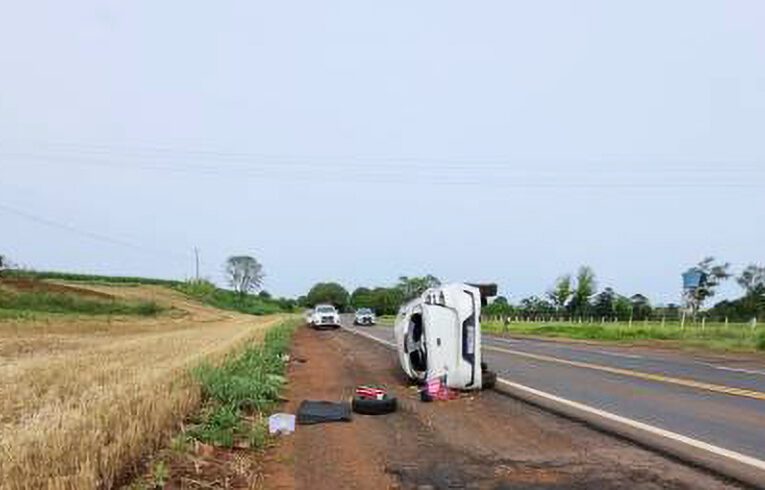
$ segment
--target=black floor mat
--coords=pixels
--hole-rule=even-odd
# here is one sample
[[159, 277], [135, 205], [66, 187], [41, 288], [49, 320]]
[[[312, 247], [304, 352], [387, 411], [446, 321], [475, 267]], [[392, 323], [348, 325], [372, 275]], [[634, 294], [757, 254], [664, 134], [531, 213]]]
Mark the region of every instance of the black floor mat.
[[300, 405], [297, 414], [297, 423], [301, 425], [306, 425], [331, 422], [351, 422], [351, 411], [350, 404], [346, 402], [312, 401], [303, 401]]

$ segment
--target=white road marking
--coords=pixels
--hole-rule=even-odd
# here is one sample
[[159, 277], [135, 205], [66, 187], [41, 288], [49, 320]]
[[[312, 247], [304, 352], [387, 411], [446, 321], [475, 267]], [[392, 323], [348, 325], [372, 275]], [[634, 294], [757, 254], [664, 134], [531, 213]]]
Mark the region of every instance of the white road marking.
[[753, 370], [741, 368], [735, 368], [724, 366], [720, 366], [712, 364], [706, 364], [719, 370], [722, 370], [736, 372], [740, 372], [750, 374], [761, 375], [765, 375], [765, 371], [757, 370]]
[[[564, 405], [637, 429], [678, 442], [683, 443], [692, 447], [751, 466], [765, 472], [765, 461], [731, 450], [710, 444], [693, 438], [622, 416], [554, 395], [498, 377], [497, 382], [510, 387], [527, 392], [539, 397], [545, 398], [554, 402]], [[395, 349], [395, 345], [372, 335], [343, 327], [347, 331], [357, 334]]]
[[385, 345], [391, 348], [396, 348], [396, 344], [392, 343], [370, 334], [359, 330], [354, 328], [349, 328], [344, 326], [340, 326], [345, 330], [357, 335], [376, 341]]
[[693, 447], [755, 467], [761, 470], [765, 470], [765, 461], [740, 453], [717, 446], [673, 432], [589, 406], [560, 397], [498, 377], [497, 382], [570, 407], [610, 420], [669, 439], [689, 445]]
[[592, 352], [594, 352], [599, 354], [617, 357], [621, 357], [635, 359], [642, 359], [645, 357], [644, 356], [633, 354], [627, 354], [600, 350], [596, 350]]

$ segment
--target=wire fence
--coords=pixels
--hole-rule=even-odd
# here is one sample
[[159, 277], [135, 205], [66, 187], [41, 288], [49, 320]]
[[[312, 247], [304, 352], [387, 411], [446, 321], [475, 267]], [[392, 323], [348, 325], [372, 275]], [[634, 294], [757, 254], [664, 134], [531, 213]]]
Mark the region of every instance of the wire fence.
[[647, 316], [639, 319], [635, 318], [626, 318], [615, 316], [573, 315], [534, 314], [530, 315], [482, 315], [482, 321], [504, 324], [550, 324], [575, 326], [576, 325], [619, 325], [631, 327], [653, 327], [658, 326], [670, 328], [674, 327], [681, 328], [712, 328], [716, 327], [757, 329], [760, 324], [759, 318], [755, 317], [746, 322], [732, 321], [727, 318], [708, 317], [700, 315], [695, 318], [688, 316]]

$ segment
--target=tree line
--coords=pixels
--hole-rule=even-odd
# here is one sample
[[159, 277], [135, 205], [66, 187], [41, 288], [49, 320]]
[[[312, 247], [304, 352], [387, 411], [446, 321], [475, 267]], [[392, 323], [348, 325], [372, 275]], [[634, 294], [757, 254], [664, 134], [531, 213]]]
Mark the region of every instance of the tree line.
[[341, 285], [335, 282], [324, 282], [314, 285], [305, 296], [298, 297], [298, 304], [305, 307], [310, 307], [324, 303], [332, 304], [342, 311], [347, 311], [360, 308], [371, 308], [379, 315], [391, 315], [396, 314], [400, 306], [406, 302], [418, 296], [429, 288], [438, 286], [442, 282], [436, 277], [429, 274], [421, 277], [400, 276], [397, 283], [390, 287], [358, 287], [351, 294]]
[[[512, 304], [504, 297], [499, 297], [484, 309], [484, 314], [492, 316], [519, 316], [529, 318], [551, 316], [571, 318], [624, 319], [640, 320], [667, 318], [678, 318], [685, 312], [694, 318], [700, 315], [713, 320], [745, 321], [765, 317], [765, 267], [755, 264], [748, 265], [738, 275], [732, 274], [730, 263], [720, 263], [712, 257], [706, 257], [693, 268], [706, 278], [695, 288], [684, 292], [684, 305], [671, 303], [663, 306], [653, 306], [645, 294], [622, 295], [609, 286], [598, 292], [596, 277], [591, 267], [581, 266], [575, 276], [568, 274], [560, 276], [543, 296], [534, 295], [521, 299], [518, 304]], [[743, 290], [742, 295], [737, 299], [721, 301], [704, 311], [703, 306], [715, 295], [719, 286], [732, 277]]]
[[[582, 266], [573, 274], [565, 274], [557, 278], [544, 294], [528, 296], [513, 304], [505, 296], [499, 296], [483, 309], [485, 315], [499, 317], [519, 316], [527, 318], [544, 317], [621, 320], [676, 319], [687, 313], [692, 318], [701, 315], [712, 320], [742, 322], [765, 317], [765, 267], [755, 264], [748, 265], [738, 274], [733, 274], [730, 263], [722, 263], [709, 256], [693, 267], [704, 275], [705, 281], [693, 290], [684, 292], [684, 304], [652, 305], [647, 295], [639, 293], [623, 294], [608, 286], [599, 291], [595, 270], [588, 266]], [[421, 277], [400, 276], [396, 284], [389, 287], [359, 287], [350, 292], [337, 282], [324, 282], [314, 285], [306, 295], [298, 298], [298, 305], [310, 308], [321, 303], [330, 303], [344, 311], [365, 307], [371, 308], [381, 315], [395, 315], [401, 305], [418, 296], [427, 289], [442, 284], [437, 277], [429, 274]], [[724, 300], [705, 310], [704, 306], [715, 296], [720, 285], [733, 278], [743, 291], [741, 297], [731, 300]]]

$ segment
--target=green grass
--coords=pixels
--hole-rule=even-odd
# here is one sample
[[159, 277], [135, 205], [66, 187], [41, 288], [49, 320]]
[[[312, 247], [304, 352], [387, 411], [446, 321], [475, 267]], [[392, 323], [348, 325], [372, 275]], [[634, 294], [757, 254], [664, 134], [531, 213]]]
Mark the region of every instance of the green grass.
[[176, 286], [183, 283], [181, 281], [152, 278], [121, 276], [111, 276], [61, 272], [45, 271], [10, 270], [4, 272], [4, 276], [16, 278], [43, 279], [62, 280], [76, 282], [102, 284], [143, 285], [153, 285]]
[[0, 320], [33, 320], [37, 318], [35, 314], [31, 312], [22, 310], [6, 309], [0, 308]]
[[384, 316], [379, 316], [377, 317], [377, 321], [378, 325], [385, 326], [392, 326], [394, 325], [396, 316], [394, 315], [382, 315]]
[[212, 283], [205, 281], [188, 281], [174, 286], [175, 289], [202, 302], [221, 309], [231, 310], [254, 315], [265, 315], [283, 312], [292, 310], [286, 307], [279, 299], [268, 299], [252, 295], [240, 295], [235, 292], [218, 288]]
[[96, 275], [75, 273], [44, 271], [10, 270], [4, 272], [4, 276], [10, 278], [40, 280], [45, 279], [78, 282], [90, 284], [102, 284], [127, 286], [150, 285], [158, 285], [172, 288], [190, 296], [202, 302], [221, 309], [231, 310], [254, 315], [264, 315], [294, 311], [294, 306], [290, 300], [275, 298], [264, 298], [252, 295], [241, 296], [232, 291], [218, 288], [213, 284], [207, 281], [183, 281], [140, 277]]
[[[262, 343], [249, 345], [238, 355], [217, 366], [206, 364], [196, 369], [194, 374], [201, 384], [205, 405], [197, 424], [189, 430], [189, 435], [205, 443], [231, 448], [235, 442], [245, 440], [252, 447], [263, 447], [267, 440], [266, 416], [276, 404], [286, 380], [284, 376], [286, 367], [284, 356], [287, 352], [292, 334], [298, 325], [298, 321], [288, 321], [270, 329]], [[243, 417], [248, 414], [256, 414], [254, 423]]]
[[133, 315], [150, 316], [158, 314], [163, 310], [157, 303], [149, 301], [128, 302], [116, 300], [94, 299], [82, 297], [75, 294], [44, 292], [22, 292], [18, 293], [0, 290], [0, 317], [20, 318], [32, 312], [47, 313], [64, 313], [94, 315]]
[[687, 325], [682, 329], [678, 323], [668, 323], [663, 325], [659, 322], [634, 322], [631, 326], [627, 323], [588, 324], [554, 323], [510, 322], [506, 330], [501, 322], [482, 322], [482, 331], [492, 333], [511, 333], [537, 336], [619, 342], [630, 342], [646, 340], [672, 341], [686, 346], [725, 350], [765, 350], [765, 331], [762, 327], [752, 329], [750, 324], [736, 324], [712, 323]]

